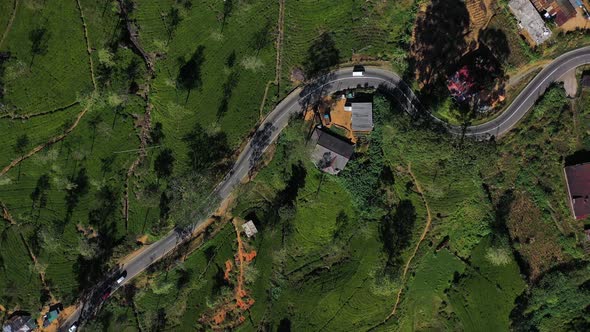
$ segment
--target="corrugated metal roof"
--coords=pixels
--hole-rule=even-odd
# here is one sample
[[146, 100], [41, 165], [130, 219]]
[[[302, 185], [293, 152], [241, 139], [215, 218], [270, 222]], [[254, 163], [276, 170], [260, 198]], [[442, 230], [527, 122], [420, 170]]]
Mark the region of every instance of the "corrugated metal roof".
[[580, 219], [590, 214], [590, 163], [586, 163], [582, 164], [565, 167], [565, 171], [570, 198], [573, 211], [576, 218]]
[[372, 110], [372, 103], [368, 102], [362, 102], [354, 103], [354, 101], [351, 105], [352, 109], [352, 131], [370, 131], [373, 129]]
[[332, 174], [338, 174], [343, 169], [352, 155], [354, 150], [354, 146], [347, 142], [341, 139], [331, 135], [319, 129], [316, 129], [313, 134], [313, 138], [317, 143], [312, 155], [312, 159], [316, 166], [325, 172]]

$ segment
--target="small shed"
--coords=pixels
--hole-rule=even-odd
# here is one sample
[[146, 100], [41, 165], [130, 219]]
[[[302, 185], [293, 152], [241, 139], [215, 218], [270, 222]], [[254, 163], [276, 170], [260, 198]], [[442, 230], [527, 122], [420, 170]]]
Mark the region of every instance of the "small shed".
[[252, 220], [250, 220], [243, 224], [242, 227], [245, 232], [247, 237], [249, 238], [256, 234], [258, 232], [256, 227]]

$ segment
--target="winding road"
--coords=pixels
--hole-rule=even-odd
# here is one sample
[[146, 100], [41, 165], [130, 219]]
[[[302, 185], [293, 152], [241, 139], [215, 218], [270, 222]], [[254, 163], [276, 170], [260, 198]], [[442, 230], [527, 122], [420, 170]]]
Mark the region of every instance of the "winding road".
[[[352, 76], [352, 68], [339, 69], [320, 78], [307, 86], [295, 89], [283, 100], [276, 107], [264, 120], [242, 151], [232, 169], [215, 189], [212, 195], [213, 199], [209, 209], [211, 213], [216, 209], [219, 203], [227, 199], [236, 186], [247, 177], [262, 155], [287, 125], [290, 119], [323, 96], [345, 89], [360, 87], [377, 87], [391, 91], [402, 107], [410, 114], [421, 111], [422, 106], [413, 92], [400, 78], [396, 73], [377, 68], [367, 67], [363, 76]], [[584, 47], [566, 53], [555, 59], [542, 70], [498, 117], [481, 125], [464, 127], [447, 125], [435, 118], [435, 120], [445, 125], [450, 133], [468, 136], [478, 139], [488, 139], [492, 137], [500, 137], [514, 127], [525, 115], [549, 86], [570, 70], [585, 64], [590, 64], [590, 47]], [[128, 272], [123, 284], [128, 282], [158, 260], [176, 248], [193, 231], [206, 221], [198, 219], [190, 229], [181, 232], [173, 231], [163, 238], [141, 251], [120, 268]], [[117, 275], [112, 273], [101, 283], [86, 292], [80, 300], [77, 308], [60, 327], [60, 331], [66, 331], [75, 321], [83, 322], [91, 317], [100, 307], [102, 301], [100, 297], [106, 288], [114, 286]]]

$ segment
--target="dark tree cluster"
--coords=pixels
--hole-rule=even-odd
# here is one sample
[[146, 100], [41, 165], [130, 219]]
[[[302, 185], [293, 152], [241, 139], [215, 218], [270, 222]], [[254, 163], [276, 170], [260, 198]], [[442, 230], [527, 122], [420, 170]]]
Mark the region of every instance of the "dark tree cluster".
[[401, 254], [403, 250], [407, 248], [410, 243], [413, 228], [417, 217], [415, 208], [410, 200], [402, 200], [397, 206], [393, 214], [390, 213], [384, 216], [380, 224], [380, 236], [384, 250], [388, 257], [385, 271], [390, 274], [394, 273], [401, 263]]
[[189, 165], [193, 171], [200, 172], [213, 169], [220, 171], [224, 169], [225, 165], [221, 165], [221, 161], [227, 157], [231, 151], [230, 150], [225, 133], [221, 132], [209, 133], [198, 123], [196, 123], [192, 131], [187, 134], [183, 137], [183, 141], [188, 145], [188, 155]]
[[327, 32], [324, 32], [314, 41], [308, 50], [308, 53], [304, 65], [305, 72], [308, 79], [327, 73], [330, 69], [332, 67], [336, 65], [340, 62], [340, 53], [336, 46], [335, 42], [331, 33]]
[[50, 34], [48, 30], [44, 27], [39, 27], [41, 28], [36, 28], [32, 30], [29, 34], [29, 39], [31, 43], [31, 52], [32, 56], [30, 65], [32, 66], [35, 56], [43, 55], [47, 54], [48, 50], [48, 45]]
[[158, 178], [158, 179], [171, 177], [175, 160], [172, 150], [168, 148], [164, 148], [158, 155], [154, 161], [154, 169]]
[[66, 206], [67, 208], [66, 219], [69, 219], [74, 209], [78, 204], [81, 198], [88, 193], [90, 184], [86, 169], [87, 168], [81, 168], [75, 177], [71, 177], [70, 181], [73, 185], [68, 189], [66, 191]]
[[411, 47], [412, 59], [411, 70], [415, 70], [420, 83], [430, 87], [435, 85], [442, 86], [448, 75], [455, 69], [456, 65], [467, 47], [464, 37], [469, 27], [469, 14], [463, 0], [433, 0], [424, 13], [418, 16], [415, 25], [415, 38]]
[[9, 52], [0, 52], [0, 113], [2, 110], [2, 105], [1, 103], [5, 94], [4, 81], [4, 80], [6, 65], [11, 56]]
[[32, 203], [31, 210], [33, 211], [36, 207], [38, 210], [38, 217], [39, 217], [41, 210], [47, 206], [48, 198], [48, 192], [51, 188], [50, 178], [48, 174], [43, 174], [37, 181], [36, 187], [30, 196]]

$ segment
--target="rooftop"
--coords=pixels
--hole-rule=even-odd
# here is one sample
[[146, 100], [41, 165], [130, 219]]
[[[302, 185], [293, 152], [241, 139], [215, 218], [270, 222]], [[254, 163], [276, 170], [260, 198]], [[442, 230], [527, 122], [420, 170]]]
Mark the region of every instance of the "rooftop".
[[569, 199], [573, 214], [576, 219], [582, 219], [589, 215], [590, 215], [590, 163], [581, 164], [565, 167], [565, 172]]
[[352, 112], [352, 131], [370, 131], [373, 129], [372, 110], [372, 102], [351, 102]]
[[352, 155], [354, 150], [354, 146], [347, 142], [320, 129], [315, 129], [312, 137], [317, 143], [313, 152], [312, 153], [312, 159], [313, 161], [319, 169], [330, 174], [338, 174], [345, 166]]
[[540, 44], [547, 40], [551, 35], [551, 31], [546, 27], [545, 23], [533, 5], [529, 0], [509, 0], [509, 7], [516, 17], [519, 23], [520, 27], [525, 29], [535, 44]]

